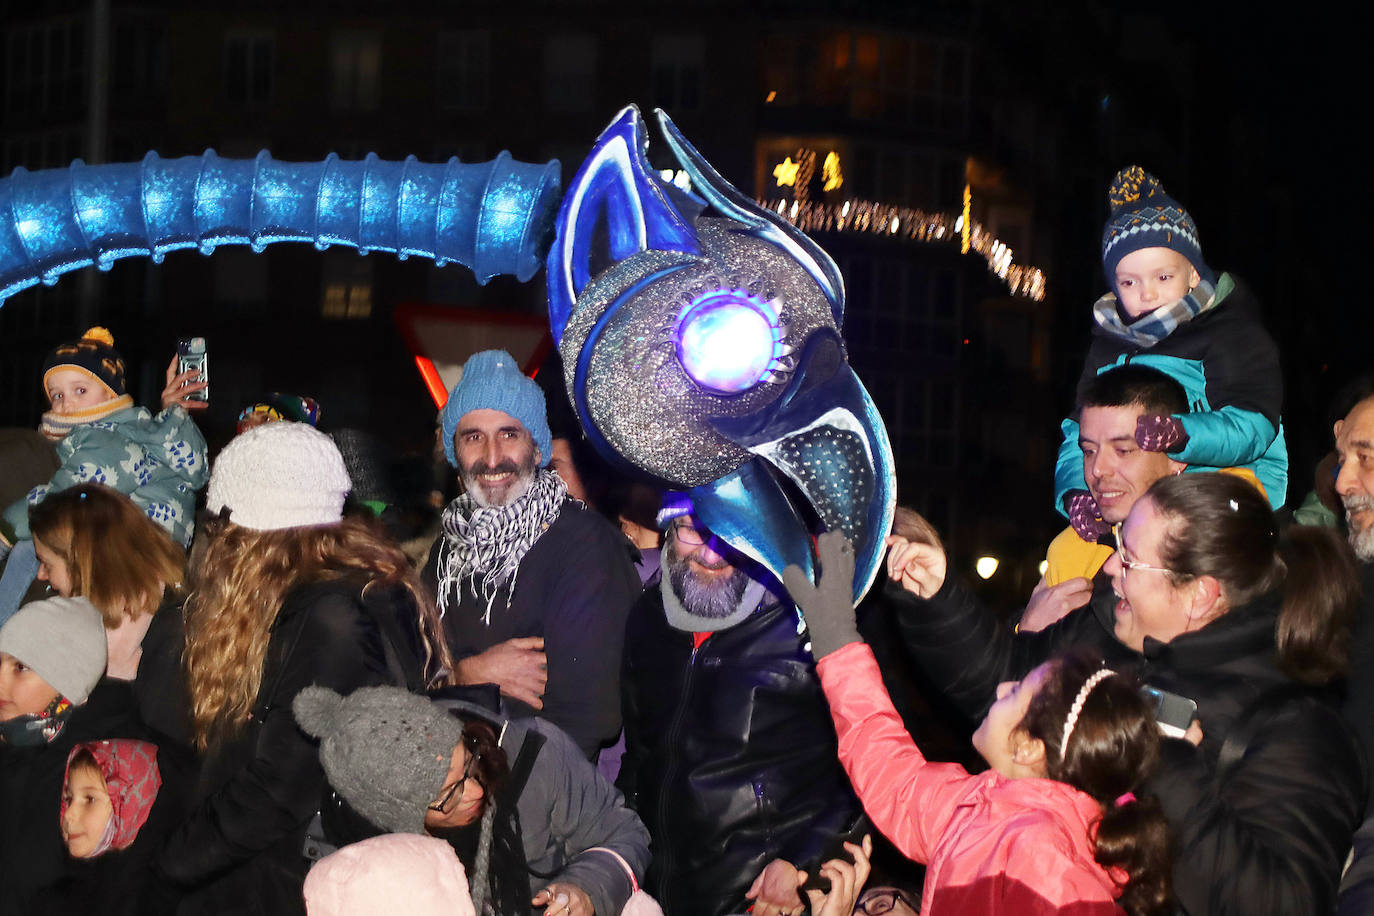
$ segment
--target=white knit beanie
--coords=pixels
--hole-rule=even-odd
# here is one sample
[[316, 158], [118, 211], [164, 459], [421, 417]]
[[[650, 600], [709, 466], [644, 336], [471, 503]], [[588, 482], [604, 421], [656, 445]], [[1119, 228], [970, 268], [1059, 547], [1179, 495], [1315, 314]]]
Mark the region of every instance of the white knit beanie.
[[344, 501], [352, 486], [339, 450], [331, 438], [308, 425], [295, 422], [275, 422], [253, 428], [232, 439], [213, 462], [207, 496], [207, 509], [215, 515], [228, 508], [230, 522], [254, 530], [272, 530], [339, 523]]
[[105, 671], [108, 654], [106, 632], [101, 614], [86, 597], [54, 597], [23, 605], [0, 629], [0, 651], [22, 662], [49, 685], [74, 705], [84, 704]]

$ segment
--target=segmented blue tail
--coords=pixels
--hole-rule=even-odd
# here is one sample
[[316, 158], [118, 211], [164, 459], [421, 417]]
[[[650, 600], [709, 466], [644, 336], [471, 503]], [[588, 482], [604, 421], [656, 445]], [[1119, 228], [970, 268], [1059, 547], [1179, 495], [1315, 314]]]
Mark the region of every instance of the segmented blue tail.
[[333, 154], [320, 162], [294, 163], [275, 161], [265, 150], [254, 159], [225, 159], [208, 150], [203, 155], [165, 160], [150, 151], [141, 162], [88, 166], [77, 159], [69, 168], [30, 172], [22, 168], [0, 181], [0, 305], [12, 294], [40, 282], [52, 286], [61, 274], [94, 264], [106, 271], [120, 257], [149, 256], [158, 263], [168, 251], [196, 247], [205, 255], [224, 244], [249, 244], [259, 253], [266, 245], [284, 241], [312, 241], [321, 250], [333, 244], [433, 259], [439, 266], [453, 260], [470, 268], [482, 284], [496, 274], [513, 274], [523, 282], [536, 272], [548, 247], [559, 198], [559, 163], [519, 163], [504, 152], [486, 163], [389, 161], [370, 154], [363, 160], [343, 161]]

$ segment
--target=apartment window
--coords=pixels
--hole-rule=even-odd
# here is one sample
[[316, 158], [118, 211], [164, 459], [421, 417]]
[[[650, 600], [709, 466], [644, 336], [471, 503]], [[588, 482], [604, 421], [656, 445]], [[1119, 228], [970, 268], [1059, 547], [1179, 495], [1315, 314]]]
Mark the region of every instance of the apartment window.
[[438, 37], [436, 67], [436, 95], [440, 109], [454, 111], [480, 111], [487, 107], [489, 98], [490, 60], [490, 36], [487, 30], [470, 30], [440, 33]]
[[597, 53], [596, 37], [584, 34], [566, 34], [546, 37], [544, 49], [544, 93], [545, 105], [549, 110], [559, 112], [581, 112], [591, 110], [595, 100]]
[[322, 294], [321, 315], [327, 319], [367, 319], [372, 313], [373, 261], [368, 257], [361, 257], [355, 251], [336, 250], [325, 252], [322, 256]]
[[86, 31], [82, 22], [74, 19], [65, 19], [12, 28], [6, 38], [6, 111], [11, 113], [30, 112], [63, 112], [79, 110], [84, 106], [86, 87]]
[[653, 39], [651, 46], [651, 61], [654, 96], [658, 106], [670, 111], [695, 111], [701, 108], [703, 90], [705, 46], [704, 38], [700, 36], [660, 36]]
[[248, 105], [262, 105], [270, 101], [273, 88], [275, 60], [275, 39], [272, 34], [263, 32], [232, 32], [226, 35], [224, 46], [224, 78], [225, 96], [228, 101]]
[[381, 35], [372, 31], [341, 31], [333, 34], [331, 50], [332, 86], [332, 107], [336, 110], [375, 111], [379, 105], [379, 91], [381, 56]]

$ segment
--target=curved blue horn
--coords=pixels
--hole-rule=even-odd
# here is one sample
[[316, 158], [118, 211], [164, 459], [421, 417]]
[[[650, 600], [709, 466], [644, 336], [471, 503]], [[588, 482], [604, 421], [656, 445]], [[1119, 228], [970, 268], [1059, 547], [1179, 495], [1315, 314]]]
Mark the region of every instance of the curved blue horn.
[[505, 152], [485, 163], [391, 161], [370, 154], [363, 160], [342, 160], [332, 154], [322, 162], [281, 163], [264, 151], [254, 159], [224, 159], [209, 150], [202, 155], [165, 160], [150, 151], [141, 162], [88, 166], [77, 159], [69, 168], [31, 172], [21, 168], [0, 181], [0, 301], [40, 281], [51, 286], [61, 274], [94, 264], [105, 271], [120, 257], [149, 256], [158, 263], [168, 251], [195, 247], [206, 255], [223, 244], [249, 244], [259, 253], [266, 245], [281, 241], [313, 242], [320, 250], [339, 243], [363, 252], [382, 251], [432, 258], [439, 266], [453, 260], [470, 268], [482, 284], [496, 274], [513, 274], [523, 282], [536, 273], [548, 244], [559, 197], [559, 162], [534, 164], [515, 161]]

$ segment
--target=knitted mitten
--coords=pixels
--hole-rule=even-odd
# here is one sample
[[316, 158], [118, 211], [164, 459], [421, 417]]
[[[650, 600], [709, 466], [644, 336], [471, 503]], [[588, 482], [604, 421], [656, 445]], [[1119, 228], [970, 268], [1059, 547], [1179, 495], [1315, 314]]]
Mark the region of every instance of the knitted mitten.
[[1185, 447], [1189, 439], [1179, 418], [1169, 415], [1143, 415], [1138, 418], [1135, 434], [1136, 441], [1140, 448], [1153, 452], [1176, 452]]
[[793, 600], [801, 610], [811, 637], [812, 654], [818, 659], [850, 643], [862, 641], [857, 629], [852, 593], [855, 564], [853, 548], [841, 532], [834, 531], [821, 534], [817, 546], [821, 570], [818, 583], [814, 586], [807, 575], [797, 566], [788, 566], [783, 572], [783, 583]]

